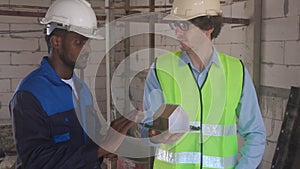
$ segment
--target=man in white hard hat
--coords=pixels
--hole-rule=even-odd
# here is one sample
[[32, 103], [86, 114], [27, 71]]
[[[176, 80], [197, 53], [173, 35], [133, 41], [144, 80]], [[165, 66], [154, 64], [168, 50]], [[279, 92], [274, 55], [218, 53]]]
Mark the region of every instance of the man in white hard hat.
[[[173, 6], [169, 15], [163, 19], [170, 21], [170, 27], [175, 30], [176, 35], [181, 46], [181, 50], [168, 53], [158, 57], [149, 71], [146, 81], [144, 97], [144, 110], [147, 114], [148, 119], [144, 121], [151, 124], [151, 118], [153, 114], [161, 104], [165, 103], [172, 104], [180, 104], [189, 115], [190, 121], [191, 131], [186, 133], [182, 137], [178, 137], [178, 133], [161, 133], [152, 129], [143, 128], [142, 134], [145, 138], [149, 136], [152, 143], [156, 143], [158, 147], [156, 153], [154, 163], [154, 168], [159, 169], [205, 169], [222, 168], [230, 169], [234, 168], [239, 169], [256, 169], [261, 161], [265, 147], [265, 129], [256, 95], [255, 89], [250, 76], [242, 62], [237, 58], [221, 53], [217, 52], [211, 41], [218, 36], [223, 25], [219, 0], [174, 0]], [[240, 150], [241, 158], [238, 160], [238, 149], [237, 132], [246, 140]]]
[[[19, 85], [10, 102], [10, 109], [12, 117], [17, 153], [17, 169], [24, 169], [95, 169], [99, 168], [104, 155], [117, 149], [124, 137], [119, 137], [116, 135], [105, 136], [104, 139], [97, 135], [99, 131], [95, 131], [94, 137], [105, 141], [101, 144], [108, 147], [100, 147], [87, 134], [87, 130], [93, 130], [92, 127], [98, 129], [97, 115], [93, 106], [91, 94], [86, 84], [74, 74], [74, 67], [82, 68], [86, 67], [87, 61], [87, 57], [91, 49], [88, 44], [88, 39], [102, 39], [97, 26], [96, 16], [90, 4], [84, 0], [56, 0], [49, 8], [45, 17], [40, 23], [46, 25], [46, 39], [49, 49], [49, 56], [43, 57], [40, 67], [25, 77]], [[124, 135], [134, 123], [123, 116], [110, 123], [116, 132]]]

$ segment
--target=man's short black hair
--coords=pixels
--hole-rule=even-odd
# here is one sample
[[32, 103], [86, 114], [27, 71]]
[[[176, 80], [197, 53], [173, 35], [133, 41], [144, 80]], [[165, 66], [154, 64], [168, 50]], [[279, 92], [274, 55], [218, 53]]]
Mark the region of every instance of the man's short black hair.
[[195, 18], [194, 18], [190, 20], [189, 21], [202, 30], [208, 30], [212, 28], [214, 28], [214, 30], [211, 34], [211, 39], [217, 38], [220, 32], [223, 25], [223, 17], [220, 15], [216, 16], [202, 16]]

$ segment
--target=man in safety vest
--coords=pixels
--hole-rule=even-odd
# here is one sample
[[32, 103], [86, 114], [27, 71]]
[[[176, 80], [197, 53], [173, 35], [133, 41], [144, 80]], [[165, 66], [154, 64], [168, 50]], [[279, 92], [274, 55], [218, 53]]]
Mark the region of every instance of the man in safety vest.
[[[152, 129], [142, 128], [142, 137], [150, 137], [150, 141], [155, 144], [157, 148], [154, 163], [154, 168], [171, 169], [208, 169], [223, 168], [230, 169], [234, 168], [239, 169], [256, 169], [262, 158], [265, 147], [265, 129], [252, 80], [246, 68], [239, 59], [222, 53], [218, 53], [212, 44], [212, 40], [218, 36], [223, 25], [219, 0], [175, 0], [170, 14], [163, 19], [170, 21], [170, 26], [175, 32], [181, 46], [181, 50], [167, 53], [157, 58], [149, 71], [146, 81], [144, 97], [144, 111], [148, 113], [144, 123], [151, 123], [153, 120], [153, 115], [159, 106], [164, 103], [181, 105], [189, 115], [191, 128], [200, 130], [192, 130], [186, 133], [161, 133]], [[238, 145], [237, 132], [246, 140], [240, 150], [241, 158], [238, 160]]]

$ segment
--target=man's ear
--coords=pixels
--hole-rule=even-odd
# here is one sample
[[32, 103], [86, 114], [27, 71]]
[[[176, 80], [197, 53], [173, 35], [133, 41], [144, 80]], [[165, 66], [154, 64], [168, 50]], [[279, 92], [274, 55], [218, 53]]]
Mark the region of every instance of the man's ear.
[[54, 48], [59, 48], [60, 47], [62, 42], [62, 38], [60, 36], [56, 35], [52, 35], [50, 40], [52, 47], [52, 48], [56, 49]]
[[214, 30], [214, 28], [211, 28], [207, 30], [204, 30], [204, 32], [208, 38], [209, 37], [211, 40], [211, 34]]
[[214, 30], [214, 28], [211, 28], [208, 30], [209, 32], [210, 35]]

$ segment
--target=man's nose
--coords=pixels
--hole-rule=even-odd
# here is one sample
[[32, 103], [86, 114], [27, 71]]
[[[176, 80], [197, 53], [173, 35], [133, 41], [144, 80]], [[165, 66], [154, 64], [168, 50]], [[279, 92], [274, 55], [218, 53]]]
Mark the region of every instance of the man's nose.
[[181, 28], [177, 26], [175, 30], [175, 33], [178, 39], [179, 38], [182, 39], [180, 38], [184, 37], [185, 33], [184, 31], [180, 29]]
[[181, 28], [177, 26], [175, 30], [175, 34], [178, 36], [180, 36], [184, 35], [184, 32], [185, 31], [181, 30]]
[[89, 53], [93, 50], [92, 49], [88, 40], [83, 47], [83, 51], [85, 51]]

